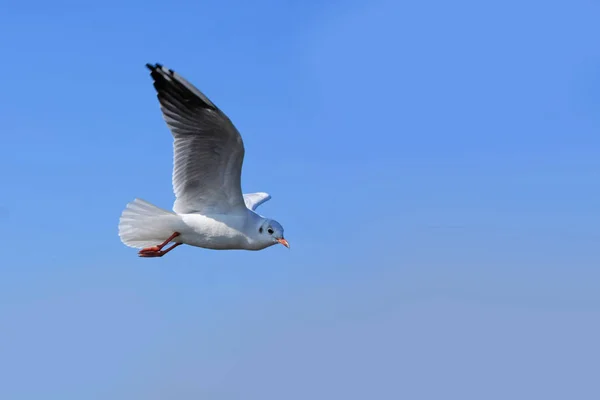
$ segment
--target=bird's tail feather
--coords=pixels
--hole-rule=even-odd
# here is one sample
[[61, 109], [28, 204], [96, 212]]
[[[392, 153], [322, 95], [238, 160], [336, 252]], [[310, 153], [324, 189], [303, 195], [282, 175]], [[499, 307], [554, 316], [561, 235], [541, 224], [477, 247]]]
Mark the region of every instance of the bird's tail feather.
[[143, 248], [157, 245], [164, 241], [176, 231], [182, 224], [181, 218], [176, 214], [170, 211], [165, 210], [141, 199], [135, 199], [127, 205], [121, 215], [119, 223], [119, 237], [124, 244], [130, 247], [139, 248]]

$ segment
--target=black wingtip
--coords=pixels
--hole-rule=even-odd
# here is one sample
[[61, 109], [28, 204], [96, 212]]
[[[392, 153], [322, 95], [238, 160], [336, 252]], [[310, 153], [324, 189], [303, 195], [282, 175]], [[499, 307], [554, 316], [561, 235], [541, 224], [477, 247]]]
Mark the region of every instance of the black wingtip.
[[146, 67], [151, 71], [153, 72], [157, 70], [162, 68], [162, 65], [158, 63], [156, 63], [153, 65], [149, 63], [146, 63]]

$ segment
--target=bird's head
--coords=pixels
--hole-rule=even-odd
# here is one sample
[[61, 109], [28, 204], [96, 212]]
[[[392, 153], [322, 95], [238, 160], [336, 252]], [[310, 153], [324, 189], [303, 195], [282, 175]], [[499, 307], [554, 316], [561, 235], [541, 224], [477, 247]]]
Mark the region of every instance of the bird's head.
[[290, 245], [284, 237], [284, 230], [282, 226], [277, 221], [270, 219], [264, 219], [260, 225], [258, 229], [258, 233], [261, 240], [270, 243], [270, 245], [274, 244], [279, 243], [283, 245], [288, 248], [290, 248]]

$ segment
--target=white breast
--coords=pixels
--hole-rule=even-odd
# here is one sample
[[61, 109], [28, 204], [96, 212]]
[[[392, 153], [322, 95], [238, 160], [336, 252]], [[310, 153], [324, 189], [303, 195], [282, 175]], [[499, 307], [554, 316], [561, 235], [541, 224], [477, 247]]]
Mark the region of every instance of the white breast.
[[248, 239], [244, 232], [246, 224], [246, 215], [226, 215], [206, 216], [198, 214], [180, 214], [183, 221], [187, 226], [188, 229], [184, 230], [177, 239], [179, 242], [198, 247], [213, 249], [243, 249], [248, 247]]

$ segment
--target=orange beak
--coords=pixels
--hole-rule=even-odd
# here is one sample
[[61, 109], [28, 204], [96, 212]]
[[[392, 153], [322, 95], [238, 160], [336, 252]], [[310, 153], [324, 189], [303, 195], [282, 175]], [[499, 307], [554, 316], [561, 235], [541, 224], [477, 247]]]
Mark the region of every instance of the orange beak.
[[289, 249], [290, 247], [290, 246], [287, 240], [283, 238], [279, 239], [277, 239], [277, 241]]

